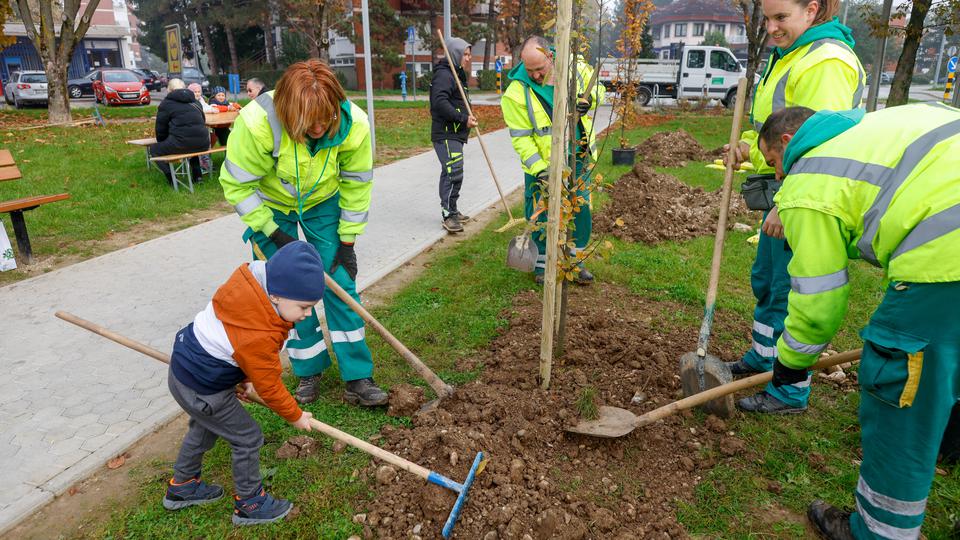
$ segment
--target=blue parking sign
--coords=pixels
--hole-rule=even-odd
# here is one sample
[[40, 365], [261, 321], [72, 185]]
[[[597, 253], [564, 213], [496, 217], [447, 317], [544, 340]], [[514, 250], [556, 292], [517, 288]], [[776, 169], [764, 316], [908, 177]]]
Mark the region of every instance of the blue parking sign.
[[949, 73], [950, 72], [955, 72], [957, 67], [958, 61], [958, 57], [956, 56], [952, 56], [948, 61], [947, 68]]
[[415, 30], [414, 26], [408, 26], [407, 31], [407, 40], [411, 42], [415, 42]]
[[495, 71], [498, 73], [502, 72], [503, 66], [503, 65], [502, 61], [498, 58], [495, 62]]
[[229, 91], [234, 94], [240, 94], [240, 78], [239, 74], [230, 73], [228, 76], [228, 81]]

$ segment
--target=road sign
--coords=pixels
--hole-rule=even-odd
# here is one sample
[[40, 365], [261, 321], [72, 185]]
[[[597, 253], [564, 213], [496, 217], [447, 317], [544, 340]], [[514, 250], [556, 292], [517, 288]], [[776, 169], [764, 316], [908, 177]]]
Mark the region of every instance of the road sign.
[[955, 72], [957, 67], [958, 62], [958, 58], [957, 56], [953, 56], [948, 60], [947, 67], [948, 72]]
[[498, 57], [495, 61], [495, 69], [497, 73], [498, 73], [502, 72], [503, 68], [503, 63]]
[[414, 26], [408, 26], [407, 29], [407, 41], [412, 42], [416, 41], [415, 40], [415, 30]]
[[947, 51], [948, 55], [953, 56], [957, 55], [958, 49], [958, 47], [954, 45], [955, 46], [950, 46]]
[[181, 73], [182, 69], [181, 64], [182, 54], [180, 30], [179, 24], [165, 26], [165, 38], [167, 54], [168, 72], [173, 73]]

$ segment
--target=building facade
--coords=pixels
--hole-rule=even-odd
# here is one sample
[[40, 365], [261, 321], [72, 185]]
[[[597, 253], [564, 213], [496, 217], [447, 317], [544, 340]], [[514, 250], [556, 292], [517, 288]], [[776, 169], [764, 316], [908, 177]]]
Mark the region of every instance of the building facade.
[[676, 0], [670, 4], [659, 8], [652, 14], [650, 21], [655, 53], [661, 58], [670, 58], [680, 46], [702, 44], [707, 34], [713, 32], [718, 32], [722, 34], [730, 49], [739, 57], [741, 51], [745, 51], [747, 44], [746, 32], [742, 14], [734, 8], [730, 2], [723, 0]]
[[[91, 70], [100, 67], [136, 67], [135, 51], [138, 47], [128, 8], [124, 0], [99, 0], [88, 30], [84, 38], [75, 49], [69, 70], [69, 78], [79, 77]], [[12, 72], [20, 70], [44, 70], [40, 57], [28, 36], [25, 26], [19, 18], [14, 3], [14, 17], [3, 26], [6, 35], [16, 37], [16, 43], [0, 51], [0, 79], [6, 81]], [[83, 14], [89, 0], [81, 0], [79, 13]]]

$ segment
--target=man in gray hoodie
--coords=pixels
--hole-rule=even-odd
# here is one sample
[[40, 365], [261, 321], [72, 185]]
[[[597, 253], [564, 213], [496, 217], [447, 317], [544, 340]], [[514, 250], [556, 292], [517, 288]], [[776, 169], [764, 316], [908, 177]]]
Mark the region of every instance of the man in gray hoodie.
[[450, 66], [446, 58], [442, 57], [434, 66], [430, 92], [430, 107], [432, 119], [431, 138], [441, 165], [439, 189], [443, 227], [452, 233], [463, 232], [462, 222], [467, 218], [458, 211], [457, 203], [463, 180], [463, 145], [468, 141], [470, 129], [478, 125], [476, 118], [468, 113], [466, 104], [461, 96], [454, 77], [458, 77], [466, 93], [469, 79], [469, 72], [472, 60], [470, 44], [463, 39], [451, 37], [444, 40], [455, 66]]

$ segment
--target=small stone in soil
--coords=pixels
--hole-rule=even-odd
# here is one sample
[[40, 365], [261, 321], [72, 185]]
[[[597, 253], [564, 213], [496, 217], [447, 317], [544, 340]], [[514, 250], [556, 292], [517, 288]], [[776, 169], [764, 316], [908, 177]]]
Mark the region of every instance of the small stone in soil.
[[396, 476], [396, 470], [392, 467], [388, 465], [383, 465], [377, 469], [376, 474], [376, 478], [379, 484], [384, 485], [390, 484]]

